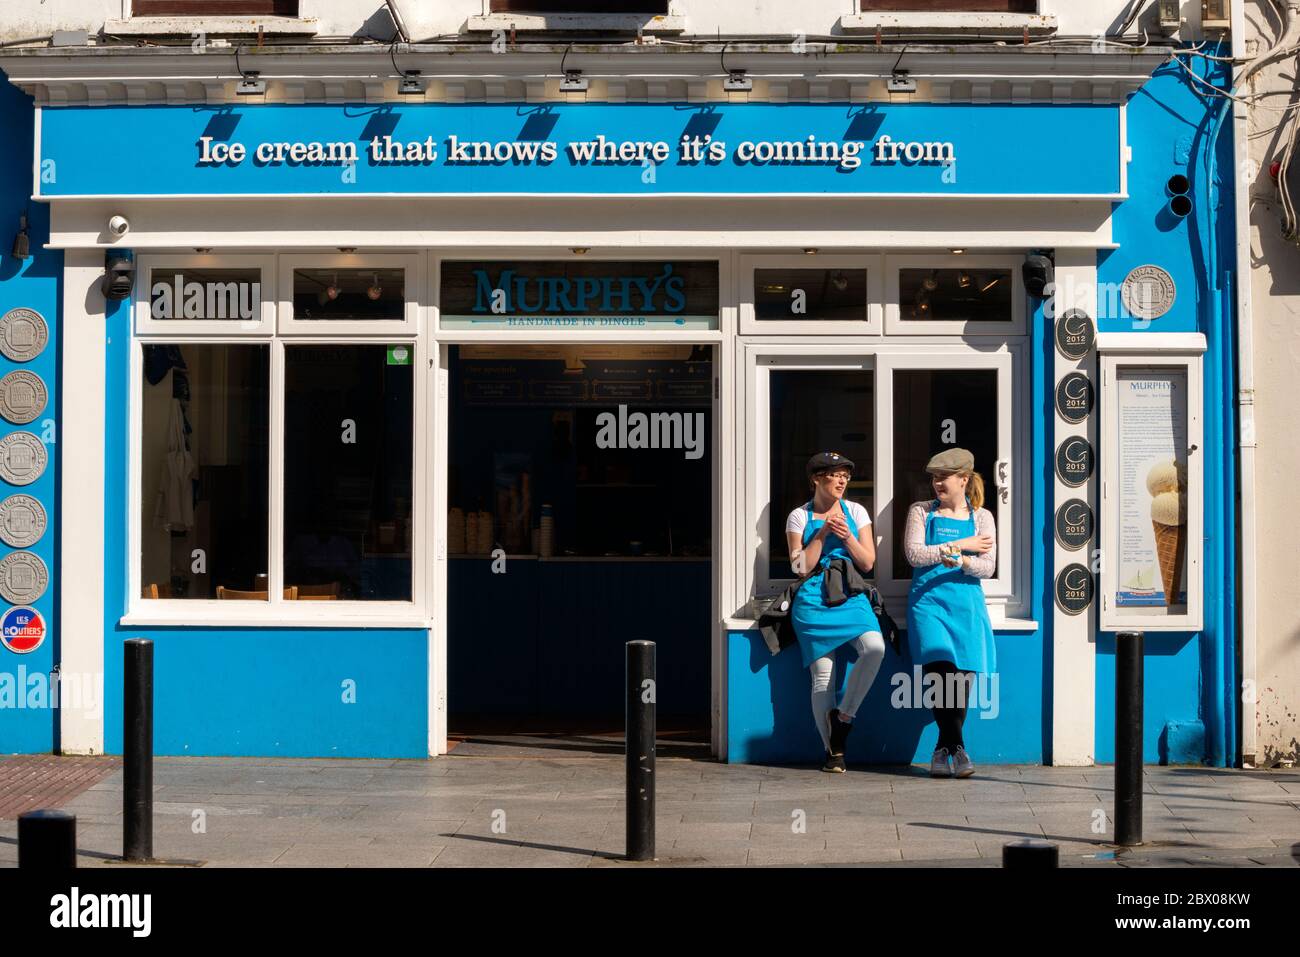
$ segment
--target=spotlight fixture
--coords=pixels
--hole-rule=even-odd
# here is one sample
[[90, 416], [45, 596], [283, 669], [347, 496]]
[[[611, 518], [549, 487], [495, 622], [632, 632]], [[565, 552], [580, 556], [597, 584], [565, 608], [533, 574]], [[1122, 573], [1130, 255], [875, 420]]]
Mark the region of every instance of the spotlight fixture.
[[965, 272], [960, 272], [957, 279], [958, 288], [965, 289], [970, 288], [972, 281], [970, 274]]
[[366, 293], [367, 297], [373, 301], [379, 300], [383, 292], [383, 287], [379, 284], [377, 273], [372, 275], [372, 284], [367, 288]]
[[820, 250], [816, 247], [807, 247], [803, 249], [804, 255], [816, 255]]
[[11, 253], [13, 258], [23, 260], [30, 258], [30, 245], [28, 233], [28, 223], [26, 214], [21, 214], [19, 220], [19, 228], [15, 237]]
[[241, 79], [237, 85], [235, 91], [237, 95], [264, 95], [266, 91], [266, 81], [260, 78], [260, 71], [243, 71]]
[[832, 274], [831, 283], [837, 291], [843, 292], [848, 288], [849, 282], [848, 278], [843, 272], [836, 272]]
[[212, 250], [211, 247], [195, 247], [194, 249], [195, 253], [200, 254], [206, 254], [211, 253]]
[[963, 248], [951, 248], [950, 251], [953, 255], [962, 255], [967, 251]]
[[753, 82], [747, 75], [747, 71], [740, 69], [733, 69], [728, 71], [728, 77], [723, 83], [724, 90], [728, 92], [747, 92], [753, 90]]
[[336, 247], [340, 253], [349, 254], [355, 253], [356, 247], [345, 246]]
[[398, 93], [402, 95], [420, 95], [424, 94], [426, 87], [425, 81], [421, 79], [420, 71], [416, 70], [405, 71], [398, 87]]
[[887, 89], [889, 93], [914, 93], [917, 89], [917, 84], [915, 79], [911, 78], [908, 71], [904, 70], [895, 70], [887, 82]]
[[589, 83], [588, 78], [584, 77], [581, 70], [573, 69], [568, 69], [564, 71], [564, 78], [559, 85], [559, 91], [564, 93], [587, 92], [589, 87]]
[[589, 251], [589, 247], [571, 247], [571, 252], [576, 255], [584, 255]]

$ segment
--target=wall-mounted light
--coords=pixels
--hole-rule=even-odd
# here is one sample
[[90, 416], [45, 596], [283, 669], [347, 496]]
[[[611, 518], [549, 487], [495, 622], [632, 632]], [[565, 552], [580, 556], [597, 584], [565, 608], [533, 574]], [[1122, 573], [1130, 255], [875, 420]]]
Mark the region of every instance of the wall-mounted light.
[[889, 93], [914, 93], [917, 89], [917, 83], [915, 79], [911, 78], [908, 71], [904, 70], [895, 70], [887, 82], [887, 89]]
[[404, 95], [424, 95], [426, 88], [426, 83], [421, 78], [420, 70], [409, 70], [404, 72], [403, 77], [399, 84], [398, 93]]
[[727, 79], [723, 83], [724, 90], [728, 92], [748, 92], [753, 90], [753, 82], [747, 75], [747, 71], [740, 69], [733, 69], [728, 71]]
[[260, 78], [260, 71], [243, 71], [241, 79], [237, 85], [235, 91], [237, 95], [264, 95], [266, 91], [266, 81]]
[[26, 214], [21, 214], [19, 218], [19, 228], [14, 240], [11, 253], [13, 258], [23, 260], [30, 258], [30, 245], [28, 233], [28, 222]]
[[367, 288], [366, 293], [367, 297], [373, 301], [380, 299], [384, 290], [380, 284], [376, 273], [372, 275], [372, 284]]
[[588, 92], [589, 84], [588, 78], [584, 77], [581, 70], [572, 69], [564, 70], [564, 77], [559, 86], [559, 91], [565, 93]]

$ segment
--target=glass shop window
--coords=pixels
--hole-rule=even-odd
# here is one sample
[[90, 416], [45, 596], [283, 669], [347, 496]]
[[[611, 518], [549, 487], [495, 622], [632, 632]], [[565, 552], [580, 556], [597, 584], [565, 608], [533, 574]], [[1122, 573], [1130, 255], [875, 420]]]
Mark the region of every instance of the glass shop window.
[[754, 317], [760, 321], [866, 321], [867, 317], [868, 286], [866, 269], [759, 268], [754, 271]]
[[143, 345], [141, 461], [141, 580], [144, 599], [206, 599], [267, 600], [265, 577], [268, 555], [268, 430], [270, 345], [264, 344], [148, 344]]
[[1011, 324], [1014, 320], [1013, 297], [1013, 274], [1010, 268], [901, 268], [899, 272], [899, 311], [903, 321], [956, 322], [1000, 322]]
[[284, 491], [284, 587], [288, 599], [317, 600], [412, 601], [412, 540], [414, 365], [407, 360], [406, 347], [386, 345], [294, 345], [285, 346]]
[[263, 15], [293, 17], [298, 17], [299, 0], [132, 0], [131, 11], [133, 16], [246, 16]]
[[[894, 444], [893, 487], [893, 572], [895, 579], [910, 579], [911, 571], [902, 550], [908, 510], [914, 502], [932, 500], [935, 496], [925, 465], [935, 453], [954, 446], [972, 451], [976, 468], [985, 482], [985, 506], [997, 517], [999, 508], [994, 504], [996, 463], [999, 455], [998, 371], [991, 369], [916, 370], [899, 368], [893, 372], [893, 440]], [[1005, 558], [999, 555], [999, 567]]]
[[330, 321], [404, 321], [406, 307], [405, 270], [400, 268], [308, 268], [293, 270], [293, 315], [295, 320]]
[[856, 464], [845, 498], [863, 505], [874, 522], [874, 373], [868, 370], [800, 371], [771, 371], [769, 382], [769, 478], [770, 502], [767, 537], [770, 543], [768, 578], [774, 580], [796, 578], [791, 568], [785, 528], [790, 511], [808, 503], [813, 493], [805, 471], [809, 457], [820, 451], [838, 451]]
[[577, 14], [616, 14], [633, 13], [668, 14], [668, 0], [490, 0], [491, 13], [520, 13], [543, 14], [548, 13]]
[[256, 322], [260, 320], [263, 295], [260, 268], [213, 268], [178, 266], [171, 268], [155, 268], [150, 271], [149, 306], [148, 319], [159, 321], [201, 321]]

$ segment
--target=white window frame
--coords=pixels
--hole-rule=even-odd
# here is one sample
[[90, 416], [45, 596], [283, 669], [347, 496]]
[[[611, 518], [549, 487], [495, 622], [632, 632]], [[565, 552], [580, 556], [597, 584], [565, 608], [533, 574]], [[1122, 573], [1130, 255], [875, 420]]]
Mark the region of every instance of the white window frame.
[[[251, 627], [284, 626], [323, 627], [428, 627], [430, 623], [430, 541], [440, 530], [431, 527], [428, 470], [433, 443], [428, 344], [412, 327], [401, 334], [350, 335], [333, 328], [343, 323], [312, 322], [312, 335], [227, 334], [223, 335], [180, 334], [167, 327], [136, 334], [131, 342], [127, 503], [128, 603], [121, 625], [153, 625]], [[371, 345], [406, 345], [411, 349], [413, 369], [411, 535], [411, 601], [290, 601], [283, 598], [285, 351], [289, 346]], [[142, 524], [146, 510], [143, 502], [142, 417], [143, 346], [162, 343], [183, 345], [254, 344], [270, 346], [268, 430], [268, 513], [267, 542], [268, 600], [264, 602], [208, 599], [143, 599], [142, 594]], [[415, 285], [408, 272], [406, 290], [407, 308], [421, 309], [427, 292], [422, 282]], [[280, 256], [279, 273], [282, 281], [284, 260], [319, 262], [319, 257]], [[350, 260], [363, 266], [391, 256], [350, 256]], [[269, 257], [272, 280], [276, 273], [274, 257]]]
[[[974, 335], [1012, 338], [1027, 334], [1027, 306], [1021, 271], [1024, 255], [951, 254], [947, 255], [907, 255], [887, 256], [885, 262], [885, 334], [935, 336]], [[922, 320], [903, 319], [900, 298], [900, 270], [910, 268], [933, 269], [963, 269], [1000, 268], [1009, 269], [1012, 283], [1011, 298], [1012, 316], [1009, 322]]]
[[[1120, 525], [1118, 506], [1120, 457], [1119, 450], [1118, 375], [1121, 370], [1165, 371], [1169, 370], [1185, 372], [1187, 385], [1187, 428], [1188, 458], [1186, 577], [1187, 607], [1183, 614], [1162, 614], [1160, 608], [1117, 608], [1111, 600], [1118, 587], [1119, 561], [1103, 558], [1100, 575], [1100, 627], [1102, 631], [1193, 632], [1203, 629], [1204, 587], [1204, 429], [1203, 360], [1200, 351], [1182, 353], [1125, 351], [1118, 354], [1100, 353], [1101, 384], [1097, 401], [1101, 412], [1100, 455], [1102, 478], [1100, 505], [1101, 556], [1117, 556]], [[1150, 337], [1141, 333], [1132, 333], [1126, 341]]]
[[[866, 253], [859, 255], [742, 255], [738, 272], [741, 285], [739, 292], [739, 323], [741, 335], [880, 335], [883, 327], [883, 298], [885, 259], [879, 254]], [[759, 269], [812, 269], [865, 270], [867, 274], [867, 301], [862, 320], [761, 320], [757, 318], [755, 306], [755, 276]]]
[[[215, 255], [197, 254], [141, 255], [136, 262], [137, 275], [133, 297], [134, 331], [139, 335], [172, 337], [201, 335], [269, 338], [273, 331], [276, 305], [275, 256], [266, 255]], [[151, 308], [151, 293], [154, 271], [191, 269], [192, 268], [225, 269], [260, 269], [260, 298], [259, 316], [254, 321], [234, 320], [219, 320], [153, 319]]]
[[[425, 257], [414, 253], [392, 253], [370, 254], [342, 253], [328, 254], [283, 255], [279, 257], [278, 333], [287, 336], [308, 335], [332, 337], [398, 338], [418, 335], [420, 328], [421, 302], [423, 298]], [[405, 315], [401, 320], [308, 320], [294, 318], [293, 309], [294, 270], [306, 268], [330, 270], [404, 269]]]
[[894, 488], [893, 471], [880, 465], [893, 462], [893, 373], [898, 370], [937, 370], [988, 369], [998, 372], [999, 460], [991, 465], [996, 476], [1001, 463], [1006, 463], [1004, 484], [986, 489], [986, 506], [996, 517], [1000, 574], [981, 582], [995, 627], [1024, 621], [1030, 607], [1029, 570], [1031, 555], [1029, 481], [1023, 495], [1017, 495], [1016, 476], [1029, 474], [1030, 448], [1027, 411], [1029, 404], [1028, 343], [1006, 343], [988, 352], [972, 352], [968, 346], [956, 343], [915, 343], [884, 344], [855, 340], [797, 343], [741, 339], [745, 401], [751, 411], [744, 435], [746, 482], [742, 523], [746, 572], [739, 607], [751, 597], [776, 595], [791, 579], [768, 579], [770, 545], [765, 536], [770, 523], [760, 521], [765, 508], [784, 511], [796, 504], [770, 502], [769, 383], [771, 370], [814, 371], [872, 370], [875, 396], [874, 455], [876, 466], [873, 501], [869, 506], [877, 548], [875, 583], [884, 598], [905, 599], [910, 583], [911, 569], [893, 569], [892, 541], [903, 529], [894, 527], [892, 504]]

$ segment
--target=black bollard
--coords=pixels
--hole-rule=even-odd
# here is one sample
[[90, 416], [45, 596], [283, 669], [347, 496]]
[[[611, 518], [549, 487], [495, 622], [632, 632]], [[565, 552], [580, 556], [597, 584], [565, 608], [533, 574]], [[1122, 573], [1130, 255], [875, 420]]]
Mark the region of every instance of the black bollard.
[[1143, 844], [1143, 811], [1142, 798], [1143, 772], [1142, 749], [1144, 716], [1143, 711], [1143, 632], [1120, 632], [1116, 634], [1115, 749], [1114, 789], [1115, 801], [1115, 843], [1123, 847]]
[[1033, 839], [1027, 839], [1020, 841], [1003, 844], [1002, 866], [1007, 869], [1043, 869], [1059, 867], [1059, 849], [1057, 845], [1048, 841]]
[[626, 643], [626, 858], [635, 861], [653, 860], [655, 856], [655, 756], [656, 723], [655, 664], [656, 646], [654, 642], [639, 640]]
[[137, 638], [124, 641], [124, 727], [123, 750], [124, 755], [123, 858], [129, 861], [144, 861], [152, 859], [153, 762], [153, 641]]
[[60, 810], [40, 809], [22, 813], [18, 820], [18, 867], [45, 870], [62, 870], [76, 867], [76, 816]]

